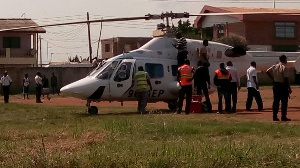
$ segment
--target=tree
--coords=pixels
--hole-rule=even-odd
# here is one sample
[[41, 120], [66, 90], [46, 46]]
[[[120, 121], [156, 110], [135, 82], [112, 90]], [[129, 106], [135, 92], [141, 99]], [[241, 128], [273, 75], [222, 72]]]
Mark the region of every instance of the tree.
[[172, 26], [172, 30], [171, 28], [173, 34], [175, 35], [177, 32], [181, 32], [186, 38], [195, 39], [201, 39], [201, 36], [200, 29], [195, 28], [191, 26], [191, 24], [189, 20], [185, 21], [179, 20], [178, 23], [178, 27]]

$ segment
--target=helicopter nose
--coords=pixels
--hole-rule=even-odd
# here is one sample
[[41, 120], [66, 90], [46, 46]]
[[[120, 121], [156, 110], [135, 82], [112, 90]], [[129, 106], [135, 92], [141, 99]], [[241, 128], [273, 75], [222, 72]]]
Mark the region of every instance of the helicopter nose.
[[99, 86], [99, 84], [97, 80], [93, 78], [89, 77], [87, 77], [82, 79], [67, 85], [61, 88], [60, 91], [63, 95], [72, 96], [84, 99], [88, 98], [91, 95], [96, 91]]

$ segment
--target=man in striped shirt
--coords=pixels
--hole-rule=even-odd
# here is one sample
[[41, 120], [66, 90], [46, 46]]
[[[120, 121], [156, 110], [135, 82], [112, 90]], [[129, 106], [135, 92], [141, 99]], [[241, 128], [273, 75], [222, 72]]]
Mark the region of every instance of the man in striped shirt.
[[177, 44], [173, 44], [174, 47], [178, 50], [177, 59], [177, 63], [178, 67], [179, 67], [184, 64], [184, 60], [187, 59], [188, 52], [187, 49], [187, 42], [185, 38], [184, 38], [180, 32], [179, 32], [176, 34]]

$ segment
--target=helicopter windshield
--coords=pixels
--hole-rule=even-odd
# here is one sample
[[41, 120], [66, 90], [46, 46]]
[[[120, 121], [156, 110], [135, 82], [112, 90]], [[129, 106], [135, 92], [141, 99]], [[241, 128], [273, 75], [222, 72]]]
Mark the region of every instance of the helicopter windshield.
[[99, 66], [92, 71], [88, 76], [96, 77], [100, 79], [109, 79], [116, 66], [117, 66], [119, 61], [115, 61], [111, 62], [105, 62], [103, 65]]
[[113, 75], [112, 74], [117, 66], [119, 61], [114, 61], [110, 63], [104, 68], [104, 69], [100, 71], [100, 73], [96, 76], [97, 78], [106, 80], [111, 79], [109, 78]]

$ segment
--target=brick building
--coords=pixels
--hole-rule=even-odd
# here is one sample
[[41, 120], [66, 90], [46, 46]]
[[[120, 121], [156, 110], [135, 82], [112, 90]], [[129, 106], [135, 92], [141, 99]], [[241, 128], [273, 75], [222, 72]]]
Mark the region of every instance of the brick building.
[[[32, 67], [37, 66], [38, 57], [37, 57], [38, 33], [46, 33], [45, 29], [41, 28], [29, 28], [27, 29], [23, 29], [11, 31], [0, 31], [0, 67]], [[35, 22], [30, 19], [0, 19], [0, 30], [22, 27], [35, 26], [39, 26]]]
[[[273, 51], [298, 51], [300, 42], [300, 10], [296, 9], [280, 9], [258, 8], [249, 8], [227, 7], [220, 7], [204, 6], [200, 13], [245, 13], [243, 14], [216, 16], [200, 16], [195, 19], [194, 24], [195, 28], [201, 28], [203, 37], [210, 40], [214, 40], [223, 36], [238, 35], [243, 37], [247, 42], [250, 50]], [[247, 14], [247, 12], [252, 12], [252, 14]]]
[[110, 58], [117, 55], [121, 54], [125, 52], [130, 52], [128, 51], [134, 50], [140, 47], [152, 39], [151, 37], [115, 37], [117, 38], [113, 38], [105, 39], [101, 40], [102, 56], [103, 59]]

